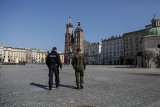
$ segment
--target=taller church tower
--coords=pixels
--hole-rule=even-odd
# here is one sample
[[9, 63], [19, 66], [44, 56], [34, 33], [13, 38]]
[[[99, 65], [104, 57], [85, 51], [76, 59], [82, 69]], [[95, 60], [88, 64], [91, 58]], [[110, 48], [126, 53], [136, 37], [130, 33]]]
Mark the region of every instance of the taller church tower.
[[65, 48], [64, 53], [64, 62], [66, 63], [70, 63], [71, 55], [71, 54], [73, 51], [73, 25], [71, 21], [71, 16], [70, 18], [69, 16], [68, 21], [66, 25], [65, 41], [65, 46], [64, 50]]

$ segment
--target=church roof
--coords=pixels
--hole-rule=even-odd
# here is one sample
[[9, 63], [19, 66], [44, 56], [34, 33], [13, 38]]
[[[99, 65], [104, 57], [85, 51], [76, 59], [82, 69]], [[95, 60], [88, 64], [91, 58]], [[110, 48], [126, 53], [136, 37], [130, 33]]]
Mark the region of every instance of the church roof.
[[80, 21], [79, 20], [78, 25], [76, 29], [76, 31], [83, 31], [80, 25]]

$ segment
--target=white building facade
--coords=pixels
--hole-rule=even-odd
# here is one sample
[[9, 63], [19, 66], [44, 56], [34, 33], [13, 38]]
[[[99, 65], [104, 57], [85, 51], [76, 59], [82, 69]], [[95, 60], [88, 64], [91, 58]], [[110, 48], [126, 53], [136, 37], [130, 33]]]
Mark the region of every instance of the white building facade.
[[4, 50], [3, 52], [4, 48], [4, 45], [0, 45], [0, 62], [2, 62], [4, 57]]
[[12, 63], [16, 63], [26, 61], [26, 52], [25, 48], [16, 48], [8, 47], [4, 47], [3, 51], [4, 53], [3, 62], [4, 62], [8, 63], [6, 62]]
[[102, 58], [101, 60], [101, 64], [107, 64], [112, 65], [112, 64], [114, 65], [119, 64], [123, 64], [124, 62], [123, 63], [124, 57], [124, 38], [120, 36], [119, 37], [115, 36], [117, 37], [112, 36], [111, 38], [106, 39], [102, 40], [102, 47], [101, 58]]
[[102, 44], [101, 42], [95, 42], [88, 45], [85, 45], [84, 48], [84, 54], [86, 58], [88, 64], [101, 64], [100, 61], [101, 63], [100, 58], [101, 60], [100, 56]]

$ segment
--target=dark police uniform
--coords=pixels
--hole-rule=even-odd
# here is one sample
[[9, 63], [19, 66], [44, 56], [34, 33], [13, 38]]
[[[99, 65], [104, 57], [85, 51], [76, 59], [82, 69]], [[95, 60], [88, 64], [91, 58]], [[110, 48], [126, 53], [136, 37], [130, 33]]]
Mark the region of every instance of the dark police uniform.
[[54, 50], [54, 47], [52, 52], [48, 54], [46, 61], [46, 63], [49, 69], [49, 76], [48, 74], [49, 78], [49, 83], [48, 81], [49, 86], [49, 90], [53, 89], [52, 88], [53, 82], [53, 72], [55, 75], [55, 80], [56, 88], [60, 87], [59, 86], [59, 81], [60, 83], [59, 76], [59, 65], [61, 69], [62, 67], [62, 65], [59, 54]]

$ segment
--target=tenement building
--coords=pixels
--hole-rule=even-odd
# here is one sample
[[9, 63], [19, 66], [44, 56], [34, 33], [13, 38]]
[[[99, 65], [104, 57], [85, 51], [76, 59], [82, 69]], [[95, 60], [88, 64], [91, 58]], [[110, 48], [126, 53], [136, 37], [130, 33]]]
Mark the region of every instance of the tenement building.
[[70, 64], [73, 54], [75, 53], [77, 48], [80, 48], [81, 49], [81, 53], [84, 54], [84, 41], [83, 43], [84, 39], [83, 41], [84, 36], [83, 34], [83, 30], [80, 25], [80, 22], [78, 22], [78, 25], [76, 29], [75, 30], [74, 32], [73, 29], [73, 25], [71, 21], [71, 16], [70, 18], [69, 16], [68, 21], [66, 25], [65, 41], [64, 56], [64, 63], [69, 64]]
[[4, 45], [1, 44], [0, 47], [0, 62], [2, 62], [4, 55], [4, 50], [3, 52], [4, 48]]
[[91, 43], [87, 45], [85, 45], [84, 50], [84, 52], [86, 59], [87, 64], [101, 64], [101, 62], [100, 58], [101, 60], [100, 56], [102, 44], [101, 42], [94, 42], [92, 43]]
[[109, 65], [114, 64], [123, 64], [124, 56], [124, 38], [121, 36], [113, 36], [110, 38], [102, 40], [102, 46], [101, 55], [102, 61], [101, 59], [101, 64], [111, 64]]
[[124, 47], [125, 61], [124, 59], [126, 65], [127, 64], [135, 64], [137, 63], [137, 59], [136, 58], [138, 53], [141, 52], [141, 47], [140, 42], [143, 37], [144, 37], [146, 32], [145, 29], [143, 29], [141, 30], [135, 31], [127, 33], [125, 33], [123, 34], [124, 40]]
[[32, 49], [18, 48], [6, 46], [1, 46], [1, 54], [2, 52], [0, 59], [1, 57], [1, 62], [8, 63], [18, 63], [22, 62], [33, 63], [45, 63], [46, 58], [48, 53], [46, 50]]
[[3, 52], [4, 50], [4, 55], [3, 62], [16, 63], [17, 63], [21, 62], [26, 61], [26, 49], [24, 48], [18, 48], [8, 47], [4, 47], [4, 48]]
[[160, 31], [160, 23], [158, 18], [154, 15], [153, 19], [151, 21], [152, 24], [147, 25], [146, 24], [145, 29], [142, 29], [137, 31], [126, 33], [123, 34], [124, 38], [125, 55], [125, 64], [130, 64], [138, 66], [146, 66], [146, 61], [144, 61], [144, 58], [139, 58], [142, 57], [146, 57], [142, 54], [145, 54], [144, 50], [148, 50], [148, 49], [153, 51], [154, 54], [158, 53], [158, 49], [157, 47], [159, 42], [160, 44], [160, 37], [159, 39]]
[[59, 51], [58, 53], [60, 57], [62, 64], [64, 63], [64, 53]]

